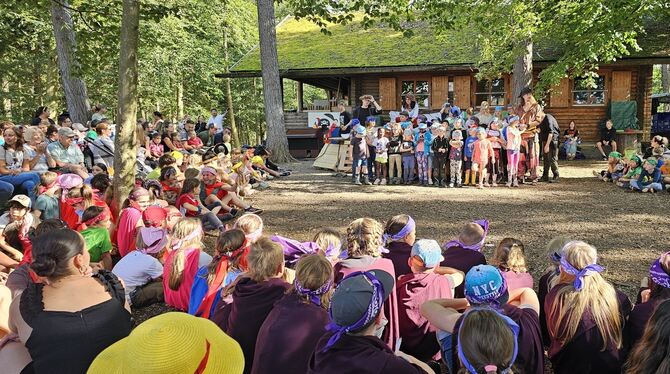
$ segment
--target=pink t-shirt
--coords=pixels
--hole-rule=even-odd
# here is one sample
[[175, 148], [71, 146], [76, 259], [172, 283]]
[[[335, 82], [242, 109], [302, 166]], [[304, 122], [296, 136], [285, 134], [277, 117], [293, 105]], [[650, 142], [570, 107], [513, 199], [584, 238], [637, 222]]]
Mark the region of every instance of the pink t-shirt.
[[164, 148], [162, 144], [160, 143], [157, 144], [152, 141], [149, 146], [150, 152], [153, 157], [158, 157], [162, 156], [164, 152]]
[[533, 280], [532, 276], [528, 273], [518, 273], [511, 271], [501, 271], [501, 272], [507, 283], [507, 286], [509, 291], [521, 288], [533, 288]]
[[129, 207], [122, 210], [119, 218], [119, 222], [116, 228], [116, 242], [120, 256], [123, 257], [128, 253], [135, 249], [136, 236], [137, 232], [137, 224], [140, 220], [142, 214], [137, 208]]
[[506, 128], [507, 136], [507, 142], [506, 149], [509, 151], [520, 151], [521, 141], [520, 131], [516, 128], [509, 126]]
[[172, 290], [169, 286], [169, 280], [173, 262], [177, 251], [173, 250], [168, 253], [165, 260], [163, 272], [163, 282], [165, 301], [167, 304], [183, 311], [188, 310], [190, 295], [192, 287], [198, 268], [200, 250], [196, 248], [184, 250], [185, 261], [181, 284], [177, 290]]

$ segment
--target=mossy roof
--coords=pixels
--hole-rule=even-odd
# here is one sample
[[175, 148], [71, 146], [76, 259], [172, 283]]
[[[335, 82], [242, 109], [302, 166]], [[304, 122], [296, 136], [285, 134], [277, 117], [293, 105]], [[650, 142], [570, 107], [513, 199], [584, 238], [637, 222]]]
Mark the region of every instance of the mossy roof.
[[[294, 71], [345, 68], [359, 68], [402, 67], [421, 66], [425, 67], [451, 65], [473, 66], [477, 59], [477, 52], [472, 44], [448, 42], [450, 48], [445, 48], [443, 41], [451, 37], [463, 37], [463, 35], [436, 34], [428, 25], [416, 24], [412, 27], [413, 35], [409, 37], [387, 26], [377, 24], [367, 30], [362, 26], [359, 17], [347, 25], [328, 25], [330, 36], [321, 32], [319, 26], [305, 19], [287, 18], [277, 28], [277, 38], [279, 65], [281, 71]], [[651, 30], [637, 42], [643, 50], [633, 52], [628, 58], [653, 58], [670, 56], [670, 32], [667, 26]], [[232, 74], [256, 72], [261, 71], [259, 46], [257, 46], [230, 68]], [[535, 61], [551, 61], [557, 59], [557, 50], [548, 43], [540, 42], [535, 48]]]

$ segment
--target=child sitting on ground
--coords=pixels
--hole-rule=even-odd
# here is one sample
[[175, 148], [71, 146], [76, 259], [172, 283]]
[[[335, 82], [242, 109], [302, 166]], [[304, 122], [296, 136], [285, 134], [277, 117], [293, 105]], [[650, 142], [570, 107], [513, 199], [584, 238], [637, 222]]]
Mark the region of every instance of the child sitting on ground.
[[478, 188], [480, 189], [490, 186], [488, 181], [487, 170], [489, 163], [495, 163], [495, 154], [491, 142], [487, 138], [486, 130], [480, 127], [477, 131], [478, 140], [474, 143], [473, 148], [472, 162], [473, 162], [472, 168], [473, 172], [473, 181], [474, 179], [474, 173], [478, 172], [479, 178], [479, 183]]
[[400, 329], [400, 335], [402, 339], [401, 350], [425, 362], [430, 360], [439, 353], [440, 347], [436, 337], [436, 329], [428, 323], [427, 319], [420, 314], [420, 306], [428, 300], [453, 298], [452, 290], [463, 282], [464, 274], [454, 269], [441, 267], [438, 271], [438, 266], [443, 259], [440, 246], [435, 240], [422, 239], [415, 242], [411, 249], [411, 256], [407, 261], [411, 269], [411, 273], [400, 276], [396, 288], [398, 296], [398, 306]]
[[599, 172], [593, 171], [593, 175], [607, 182], [611, 182], [616, 180], [623, 175], [624, 164], [621, 160], [622, 156], [619, 152], [614, 151], [609, 153], [608, 160], [607, 169]]
[[[477, 265], [486, 265], [486, 258], [481, 252], [488, 233], [489, 223], [487, 220], [480, 220], [466, 224], [461, 231], [457, 238], [449, 242], [445, 243], [443, 253], [444, 259], [440, 266], [450, 267], [459, 270], [465, 274], [473, 267]], [[464, 297], [464, 287], [461, 285], [455, 289], [455, 297]]]
[[630, 186], [631, 190], [636, 190], [644, 192], [657, 192], [663, 190], [662, 182], [663, 180], [660, 169], [657, 167], [658, 161], [653, 158], [647, 159], [643, 165], [643, 169], [637, 180], [630, 180]]
[[212, 211], [203, 206], [199, 200], [200, 188], [200, 182], [196, 179], [186, 179], [183, 184], [182, 190], [177, 200], [175, 205], [185, 217], [195, 217], [199, 218], [205, 230], [223, 230], [224, 226], [220, 219], [216, 215], [222, 207], [220, 206], [215, 207]]
[[[449, 186], [450, 188], [462, 186], [462, 175], [463, 153], [463, 144], [462, 130], [458, 129], [454, 129], [452, 132], [451, 139], [449, 142], [449, 151], [450, 181]], [[463, 121], [457, 119], [455, 124], [459, 124]]]
[[642, 161], [638, 155], [632, 155], [628, 163], [628, 170], [623, 176], [618, 179], [617, 184], [619, 187], [628, 188], [630, 187], [630, 180], [637, 180], [643, 169], [642, 166]]
[[31, 202], [29, 197], [25, 195], [16, 195], [7, 203], [8, 211], [0, 217], [0, 265], [5, 267], [12, 268], [16, 267], [23, 258], [22, 249], [21, 238], [26, 236], [34, 224], [34, 218], [30, 212]]
[[411, 269], [409, 264], [410, 254], [416, 238], [416, 225], [414, 219], [408, 215], [397, 215], [388, 220], [385, 227], [383, 237], [383, 246], [388, 249], [388, 253], [383, 253], [382, 257], [389, 259], [393, 262], [396, 276], [399, 276], [411, 273]]
[[178, 181], [178, 173], [175, 167], [171, 166], [168, 166], [161, 169], [159, 180], [162, 187], [162, 191], [164, 199], [171, 205], [175, 204], [178, 196], [179, 196], [182, 186], [181, 182]]
[[315, 235], [313, 241], [309, 242], [302, 242], [277, 235], [272, 235], [271, 240], [281, 245], [283, 249], [285, 258], [285, 265], [292, 269], [298, 261], [303, 255], [317, 253], [326, 257], [333, 265], [339, 261], [341, 253], [341, 240], [340, 233], [333, 229], [329, 228], [321, 228]]
[[[114, 267], [112, 272], [124, 281], [127, 302], [135, 308], [142, 307], [164, 301], [164, 292], [162, 279], [163, 273], [162, 259], [169, 240], [167, 230], [157, 227], [141, 227], [138, 231], [136, 248], [121, 259]], [[151, 209], [147, 208], [144, 213]]]
[[188, 132], [188, 136], [187, 143], [193, 150], [199, 150], [203, 148], [203, 143], [201, 139], [199, 138], [194, 130], [192, 130]]
[[547, 327], [546, 314], [544, 303], [546, 296], [553, 286], [557, 284], [560, 274], [560, 260], [562, 256], [563, 247], [571, 240], [565, 237], [559, 236], [550, 240], [546, 247], [547, 258], [550, 262], [549, 266], [538, 282], [538, 299], [540, 303], [540, 310], [539, 315], [544, 347], [548, 347], [550, 339]]
[[234, 281], [238, 275], [247, 270], [240, 267], [240, 259], [248, 246], [244, 232], [238, 229], [233, 229], [220, 234], [217, 240], [216, 247], [216, 253], [211, 263], [198, 269], [191, 291], [188, 313], [199, 317], [208, 318], [215, 309], [221, 297], [221, 289]]
[[47, 171], [40, 176], [40, 184], [38, 188], [39, 193], [36, 199], [33, 213], [35, 217], [41, 220], [54, 219], [60, 218], [59, 200], [57, 195], [57, 191], [59, 187], [56, 183], [56, 180], [58, 176], [55, 172]]
[[99, 269], [112, 270], [112, 260], [111, 256], [112, 244], [110, 237], [111, 218], [109, 213], [104, 208], [96, 206], [90, 206], [83, 212], [82, 221], [77, 230], [83, 237], [90, 256], [90, 265], [94, 271]]
[[375, 148], [376, 148], [376, 154], [375, 159], [376, 165], [377, 177], [374, 184], [379, 185], [385, 185], [387, 182], [388, 149], [389, 139], [385, 136], [385, 132], [383, 128], [379, 128], [377, 131], [377, 136]]
[[236, 183], [223, 172], [219, 173], [212, 167], [206, 166], [201, 169], [202, 182], [200, 192], [200, 198], [206, 205], [208, 209], [212, 210], [220, 205], [223, 211], [229, 213], [233, 217], [237, 215], [239, 211], [235, 207], [243, 209], [245, 213], [253, 213], [260, 214], [263, 210], [255, 208], [248, 204], [238, 197], [236, 193], [237, 187]]
[[533, 288], [533, 278], [528, 272], [525, 261], [524, 246], [522, 242], [513, 238], [504, 238], [495, 249], [493, 258], [490, 264], [497, 266], [507, 283], [509, 291], [521, 288]]
[[666, 189], [670, 189], [670, 154], [664, 154], [663, 157], [663, 165], [660, 167], [661, 173], [663, 177], [663, 183], [665, 184], [666, 188]]

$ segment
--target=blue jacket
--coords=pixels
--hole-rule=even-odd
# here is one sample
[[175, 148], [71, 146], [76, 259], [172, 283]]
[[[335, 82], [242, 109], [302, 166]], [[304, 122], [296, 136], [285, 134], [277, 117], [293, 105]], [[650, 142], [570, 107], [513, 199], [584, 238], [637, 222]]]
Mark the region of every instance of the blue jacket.
[[[661, 183], [663, 179], [662, 176], [660, 169], [656, 167], [651, 175], [650, 175], [644, 167], [638, 179], [638, 184], [641, 186], [647, 186], [651, 184], [652, 183]], [[650, 180], [645, 180], [648, 178]]]
[[[428, 128], [424, 134], [424, 153], [429, 155], [431, 147], [432, 143], [432, 134]], [[415, 149], [418, 144], [419, 140], [419, 136], [422, 134], [418, 131], [414, 134], [414, 145]]]
[[469, 159], [471, 159], [473, 154], [473, 143], [477, 141], [478, 138], [475, 136], [476, 137], [470, 136], [468, 136], [465, 141], [464, 144], [464, 156], [468, 158]]

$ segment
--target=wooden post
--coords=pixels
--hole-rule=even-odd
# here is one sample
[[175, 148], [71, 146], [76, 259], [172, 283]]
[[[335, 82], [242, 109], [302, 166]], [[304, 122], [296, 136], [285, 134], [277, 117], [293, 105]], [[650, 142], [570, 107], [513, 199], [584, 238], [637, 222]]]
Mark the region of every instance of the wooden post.
[[303, 82], [299, 81], [297, 81], [297, 112], [300, 113], [302, 112], [303, 108], [304, 99], [303, 94]]

